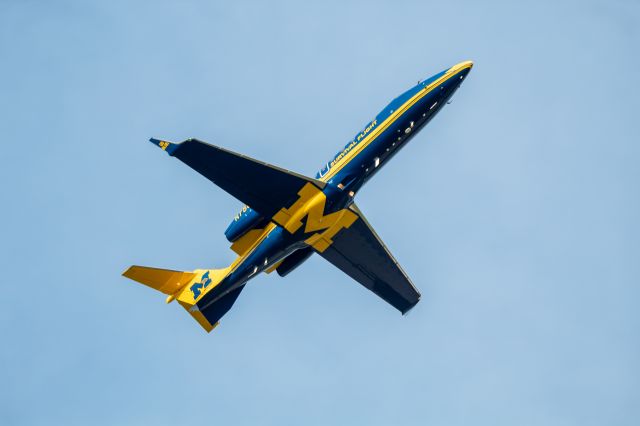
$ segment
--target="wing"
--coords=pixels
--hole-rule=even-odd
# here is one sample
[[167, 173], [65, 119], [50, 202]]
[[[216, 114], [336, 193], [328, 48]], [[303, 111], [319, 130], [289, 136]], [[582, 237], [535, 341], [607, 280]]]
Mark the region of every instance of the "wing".
[[376, 294], [404, 314], [419, 302], [420, 294], [363, 215], [356, 205], [352, 204], [349, 208], [359, 217], [349, 228], [341, 230], [333, 239], [333, 243], [325, 250], [319, 254], [355, 280]]
[[151, 142], [157, 145], [195, 170], [228, 193], [246, 204], [265, 217], [271, 217], [283, 207], [292, 204], [298, 197], [298, 192], [306, 183], [311, 183], [320, 189], [324, 188], [324, 183], [284, 169], [280, 168], [222, 148], [205, 143], [195, 139], [190, 139], [178, 144], [151, 138]]

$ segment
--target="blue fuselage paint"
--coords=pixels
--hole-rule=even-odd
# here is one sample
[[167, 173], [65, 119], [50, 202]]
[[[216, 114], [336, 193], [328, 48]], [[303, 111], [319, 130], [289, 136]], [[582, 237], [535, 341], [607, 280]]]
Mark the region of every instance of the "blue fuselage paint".
[[[353, 195], [401, 148], [439, 112], [456, 90], [470, 70], [470, 66], [454, 72], [443, 71], [419, 83], [393, 100], [360, 132], [315, 175], [316, 179], [325, 181], [326, 185], [323, 191], [326, 197], [325, 215], [344, 208], [353, 202]], [[303, 233], [291, 234], [280, 226], [275, 226], [263, 240], [213, 289], [196, 303], [201, 311], [231, 291], [245, 284], [252, 278], [282, 260], [295, 251], [308, 246], [304, 241], [308, 236]], [[230, 242], [237, 239], [247, 231], [264, 225], [270, 221], [262, 217], [250, 208], [246, 207], [236, 217], [225, 233]], [[354, 150], [359, 151], [346, 162], [340, 160]], [[372, 138], [366, 139], [381, 127], [386, 128]], [[432, 84], [439, 80], [438, 85]]]

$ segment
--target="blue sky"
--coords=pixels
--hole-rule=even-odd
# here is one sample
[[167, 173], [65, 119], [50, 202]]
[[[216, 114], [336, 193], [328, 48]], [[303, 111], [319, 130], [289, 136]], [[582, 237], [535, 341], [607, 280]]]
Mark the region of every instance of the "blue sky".
[[[0, 256], [3, 307], [0, 311], [0, 423], [7, 425], [273, 424], [424, 425], [633, 425], [640, 416], [640, 225], [638, 146], [640, 6], [636, 1], [440, 2], [52, 2], [0, 1], [0, 113], [2, 198]], [[233, 258], [222, 232], [242, 204], [146, 141], [153, 136], [179, 141], [192, 136], [311, 176], [392, 98], [418, 81], [467, 58], [477, 63], [452, 102], [358, 195], [358, 204], [424, 295], [419, 305], [405, 318], [317, 256], [287, 277], [263, 276], [251, 282], [220, 326], [209, 336], [176, 305], [165, 306], [162, 296], [119, 276], [131, 263], [178, 269], [225, 266]]]

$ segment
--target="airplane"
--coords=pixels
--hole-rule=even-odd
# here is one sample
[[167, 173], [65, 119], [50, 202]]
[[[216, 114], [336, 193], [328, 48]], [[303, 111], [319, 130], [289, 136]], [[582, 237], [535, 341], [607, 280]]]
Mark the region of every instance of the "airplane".
[[238, 257], [226, 268], [185, 271], [168, 270], [134, 265], [127, 269], [122, 275], [168, 295], [165, 302], [176, 301], [209, 333], [231, 308], [249, 280], [263, 272], [270, 273], [275, 270], [281, 277], [287, 275], [316, 253], [331, 263], [405, 315], [419, 302], [421, 295], [354, 202], [354, 197], [363, 185], [442, 109], [471, 70], [473, 62], [465, 60], [415, 85], [389, 103], [312, 178], [194, 139], [178, 143], [151, 138], [151, 142], [178, 159], [245, 204], [226, 229], [225, 235]]

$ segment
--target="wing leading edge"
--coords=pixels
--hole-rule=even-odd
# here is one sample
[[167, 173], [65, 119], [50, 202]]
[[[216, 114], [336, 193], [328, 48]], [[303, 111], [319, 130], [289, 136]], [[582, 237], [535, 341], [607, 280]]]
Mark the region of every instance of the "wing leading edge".
[[356, 205], [352, 204], [349, 209], [358, 215], [358, 219], [348, 228], [341, 231], [333, 239], [333, 243], [323, 252], [317, 252], [324, 258], [397, 309], [405, 314], [419, 302], [421, 295], [376, 233]]

